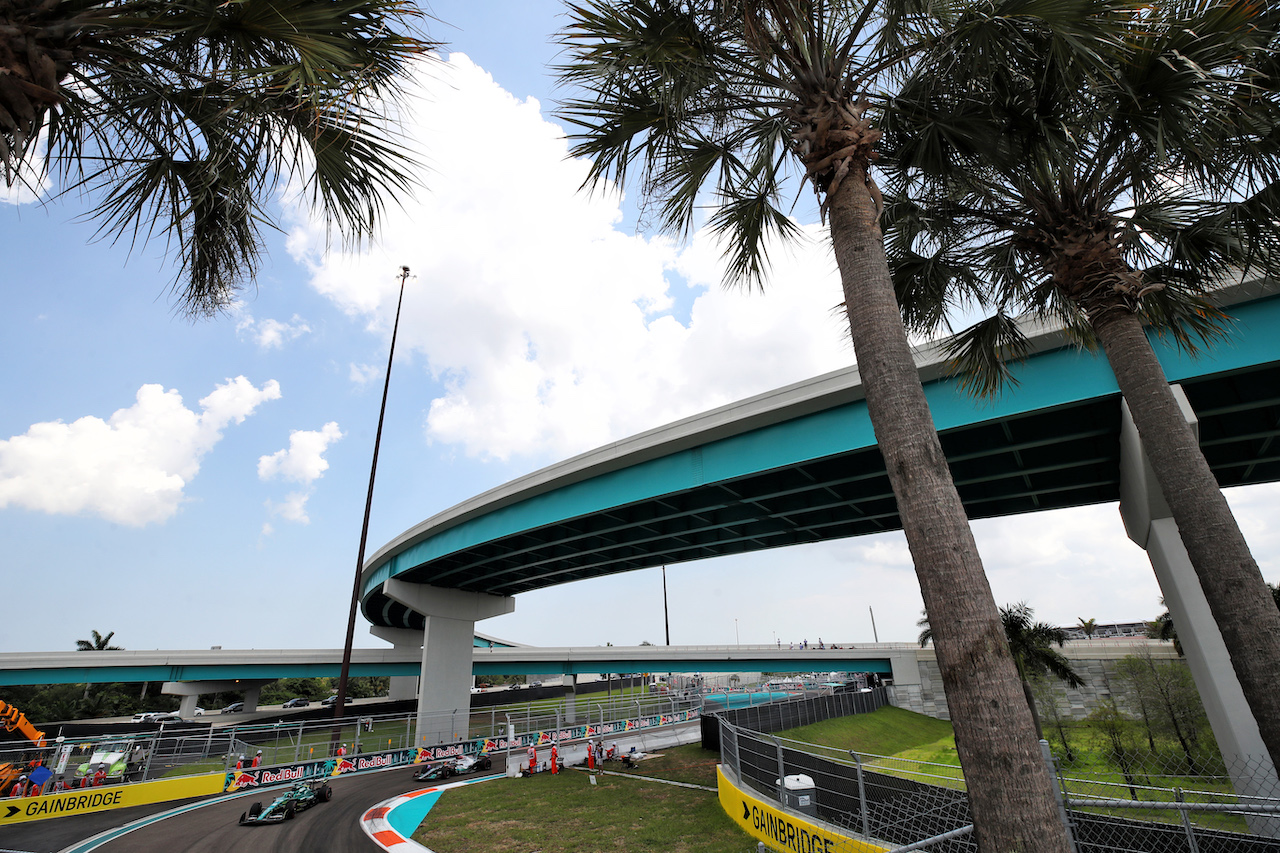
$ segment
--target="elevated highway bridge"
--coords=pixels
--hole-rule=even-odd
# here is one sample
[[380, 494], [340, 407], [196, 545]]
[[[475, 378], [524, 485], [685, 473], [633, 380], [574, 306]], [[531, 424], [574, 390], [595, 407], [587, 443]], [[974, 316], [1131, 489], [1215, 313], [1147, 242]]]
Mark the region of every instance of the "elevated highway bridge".
[[[431, 516], [385, 545], [365, 564], [360, 582], [360, 607], [376, 636], [422, 653], [418, 729], [426, 738], [452, 735], [423, 730], [425, 715], [464, 704], [470, 670], [470, 645], [476, 621], [511, 611], [520, 592], [659, 565], [900, 529], [896, 505], [875, 440], [856, 366], [807, 380], [610, 444], [523, 477]], [[937, 343], [917, 350], [916, 363], [959, 493], [971, 519], [1119, 501], [1128, 533], [1148, 553], [1177, 626], [1224, 754], [1266, 754], [1221, 640], [1104, 356], [1071, 345], [1060, 328], [1023, 323], [1030, 354], [1012, 370], [1017, 384], [995, 399], [974, 401], [949, 371], [950, 361]], [[1148, 335], [1220, 486], [1280, 481], [1280, 284], [1255, 280], [1224, 288], [1214, 298], [1235, 321], [1229, 341], [1194, 359], [1154, 332]]]
[[[466, 707], [478, 653], [474, 650], [476, 621], [512, 611], [520, 592], [659, 565], [900, 529], [896, 506], [870, 423], [856, 366], [785, 387], [613, 443], [510, 482], [425, 519], [381, 548], [362, 568], [359, 603], [373, 634], [393, 644], [395, 651], [357, 653], [356, 674], [394, 665], [417, 673], [393, 676], [393, 696], [418, 695], [420, 740], [452, 740], [455, 733], [427, 728], [436, 711]], [[1012, 370], [1017, 383], [996, 399], [974, 401], [949, 372], [949, 361], [938, 344], [917, 351], [917, 367], [960, 495], [971, 519], [1119, 501], [1128, 533], [1151, 557], [1224, 754], [1266, 754], [1176, 530], [1145, 465], [1145, 455], [1102, 354], [1073, 347], [1059, 328], [1024, 323], [1030, 354]], [[1222, 289], [1214, 298], [1235, 321], [1229, 341], [1195, 360], [1153, 332], [1151, 343], [1178, 395], [1218, 481], [1223, 487], [1280, 481], [1280, 283], [1255, 280]], [[639, 670], [638, 661], [600, 660], [591, 665], [615, 671]], [[297, 662], [294, 670], [330, 667], [332, 662]], [[136, 673], [171, 664], [138, 660]], [[770, 668], [791, 666], [777, 649]], [[712, 672], [715, 657], [709, 655], [695, 666]], [[508, 656], [506, 666], [517, 665], [518, 652], [493, 651]], [[826, 659], [807, 649], [805, 664]], [[545, 672], [558, 671], [548, 660], [535, 663]]]

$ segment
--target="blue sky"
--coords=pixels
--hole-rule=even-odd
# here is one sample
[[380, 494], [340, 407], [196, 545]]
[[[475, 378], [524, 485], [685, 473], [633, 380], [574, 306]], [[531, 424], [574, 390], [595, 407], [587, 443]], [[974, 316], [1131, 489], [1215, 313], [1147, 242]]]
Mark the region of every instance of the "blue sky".
[[[578, 194], [586, 165], [571, 160], [552, 112], [556, 90], [548, 72], [560, 3], [520, 0], [435, 3], [433, 35], [449, 42], [445, 63], [426, 75], [407, 127], [431, 165], [422, 191], [388, 216], [378, 244], [359, 252], [327, 251], [323, 225], [288, 207], [288, 231], [271, 237], [261, 275], [234, 312], [194, 324], [174, 314], [167, 290], [174, 273], [159, 244], [131, 247], [95, 241], [80, 198], [0, 204], [7, 309], [0, 321], [0, 533], [7, 612], [0, 624], [0, 651], [68, 650], [95, 628], [129, 648], [285, 648], [341, 645], [400, 265], [411, 266], [370, 530], [369, 553], [416, 522], [495, 485], [608, 441], [847, 364], [852, 353], [831, 310], [841, 297], [816, 217], [799, 211], [811, 243], [778, 256], [770, 290], [763, 296], [722, 290], [717, 252], [700, 233], [686, 246], [635, 232], [635, 206], [618, 194]], [[904, 540], [896, 534], [670, 567], [672, 642], [871, 641], [870, 605], [882, 640], [913, 640], [921, 603]], [[1048, 621], [1128, 621], [1156, 616], [1159, 592], [1144, 554], [1125, 539], [1115, 505], [977, 523], [975, 529], [998, 602], [1027, 601]], [[662, 642], [661, 579], [657, 568], [520, 596], [514, 613], [478, 626], [501, 637], [552, 646]], [[1266, 486], [1229, 495], [1266, 577], [1280, 579], [1280, 535], [1270, 529], [1280, 491]], [[357, 644], [381, 645], [359, 626]]]

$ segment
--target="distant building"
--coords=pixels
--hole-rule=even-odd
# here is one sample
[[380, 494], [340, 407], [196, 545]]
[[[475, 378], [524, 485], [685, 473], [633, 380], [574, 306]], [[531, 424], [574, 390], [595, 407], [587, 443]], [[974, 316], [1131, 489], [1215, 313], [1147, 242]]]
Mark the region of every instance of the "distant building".
[[[1147, 637], [1147, 622], [1131, 622], [1129, 623], [1101, 624], [1096, 626], [1092, 638], [1097, 639], [1123, 637]], [[1067, 639], [1073, 640], [1088, 639], [1083, 630], [1076, 624], [1075, 626], [1065, 626], [1060, 629], [1065, 633]]]

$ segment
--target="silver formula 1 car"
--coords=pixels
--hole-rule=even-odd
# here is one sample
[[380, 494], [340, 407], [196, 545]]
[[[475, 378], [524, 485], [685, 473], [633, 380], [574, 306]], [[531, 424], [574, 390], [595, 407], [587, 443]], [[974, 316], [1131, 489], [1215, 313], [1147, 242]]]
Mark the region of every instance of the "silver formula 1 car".
[[492, 758], [486, 754], [476, 756], [462, 756], [455, 759], [425, 766], [415, 771], [412, 777], [418, 781], [440, 781], [462, 774], [492, 770]]
[[292, 819], [297, 812], [305, 810], [320, 803], [329, 801], [332, 797], [332, 788], [326, 781], [303, 781], [295, 784], [265, 807], [259, 802], [254, 802], [246, 813], [242, 813], [239, 824], [243, 826], [283, 822]]

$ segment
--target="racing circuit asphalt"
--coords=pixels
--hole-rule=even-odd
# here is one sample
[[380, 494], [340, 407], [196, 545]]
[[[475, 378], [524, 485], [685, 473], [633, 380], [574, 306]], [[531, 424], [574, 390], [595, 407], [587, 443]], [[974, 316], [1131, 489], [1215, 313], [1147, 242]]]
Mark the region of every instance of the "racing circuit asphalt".
[[[293, 821], [254, 827], [239, 827], [238, 818], [256, 800], [265, 804], [284, 791], [279, 786], [243, 797], [211, 800], [210, 804], [176, 817], [151, 823], [94, 849], [105, 853], [287, 853], [319, 851], [376, 851], [381, 849], [363, 833], [359, 821], [364, 812], [381, 801], [426, 786], [412, 779], [411, 768], [405, 767], [332, 779], [333, 799], [298, 814]], [[17, 825], [0, 829], [0, 850], [15, 853], [55, 853], [76, 842], [135, 819], [176, 807], [179, 803], [167, 803], [159, 807], [146, 807]]]

